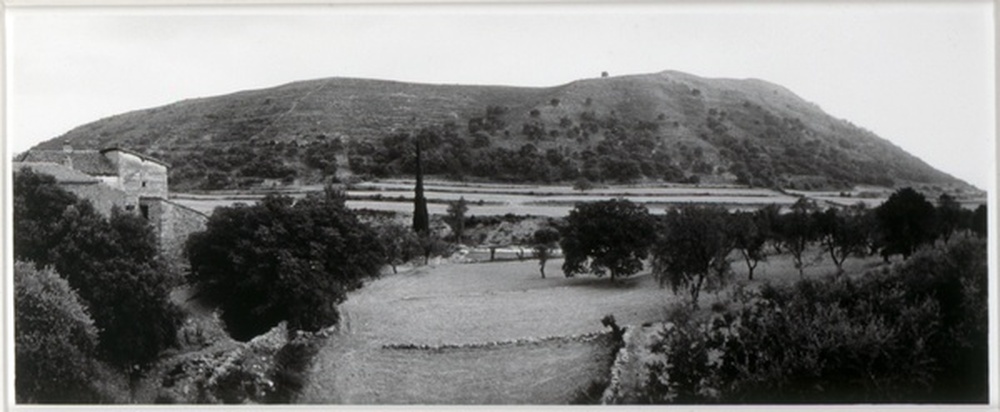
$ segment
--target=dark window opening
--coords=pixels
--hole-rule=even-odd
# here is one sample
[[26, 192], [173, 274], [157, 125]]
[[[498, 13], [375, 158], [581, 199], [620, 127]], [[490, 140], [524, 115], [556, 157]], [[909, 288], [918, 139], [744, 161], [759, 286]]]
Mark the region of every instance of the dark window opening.
[[149, 206], [147, 205], [140, 205], [140, 211], [143, 218], [149, 219]]
[[144, 181], [142, 181], [141, 184], [142, 187], [146, 187], [146, 182]]
[[126, 211], [130, 211], [130, 212], [134, 210], [135, 208], [135, 206], [130, 204], [131, 205], [126, 205], [125, 208]]

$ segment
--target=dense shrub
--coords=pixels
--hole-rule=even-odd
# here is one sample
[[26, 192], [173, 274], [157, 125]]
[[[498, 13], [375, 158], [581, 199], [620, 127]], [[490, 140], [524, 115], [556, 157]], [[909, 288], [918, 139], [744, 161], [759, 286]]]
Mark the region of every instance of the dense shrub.
[[303, 335], [286, 343], [274, 356], [274, 363], [269, 373], [274, 384], [275, 388], [266, 402], [284, 404], [291, 403], [296, 395], [300, 393], [307, 383], [309, 370], [313, 359], [319, 352], [326, 340], [308, 335]]
[[882, 232], [883, 248], [881, 252], [883, 256], [902, 254], [904, 258], [909, 257], [920, 245], [932, 243], [936, 236], [935, 208], [923, 195], [911, 188], [903, 188], [893, 193], [886, 202], [875, 209], [875, 215]]
[[651, 373], [642, 398], [653, 403], [775, 403], [982, 402], [988, 401], [986, 279], [986, 249], [983, 240], [965, 239], [944, 250], [925, 250], [892, 271], [887, 270], [856, 279], [847, 277], [804, 280], [790, 286], [766, 286], [758, 293], [746, 294], [730, 303], [736, 307], [701, 320], [683, 308], [650, 348], [661, 357], [650, 365]]
[[14, 267], [15, 331], [15, 392], [17, 403], [97, 403], [121, 401], [123, 391], [115, 386], [116, 379], [96, 358], [97, 330], [84, 305], [68, 283], [50, 268], [40, 270], [25, 262], [16, 262]]
[[375, 232], [357, 219], [356, 215], [345, 206], [343, 196], [329, 190], [323, 194], [311, 195], [295, 202], [289, 197], [269, 195], [253, 206], [239, 205], [217, 209], [207, 224], [206, 231], [192, 234], [186, 246], [191, 266], [190, 280], [198, 285], [203, 296], [221, 308], [221, 317], [231, 335], [236, 339], [245, 340], [266, 331], [283, 320], [288, 320], [290, 329], [315, 330], [336, 323], [338, 316], [336, 305], [344, 299], [347, 292], [360, 287], [365, 278], [376, 276], [385, 260], [385, 254]]

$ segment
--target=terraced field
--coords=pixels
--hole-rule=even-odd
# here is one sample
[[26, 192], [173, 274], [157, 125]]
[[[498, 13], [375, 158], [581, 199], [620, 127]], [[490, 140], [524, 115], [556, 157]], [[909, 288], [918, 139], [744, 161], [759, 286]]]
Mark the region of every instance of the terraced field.
[[[717, 204], [733, 210], [756, 209], [770, 204], [789, 205], [797, 200], [797, 196], [781, 193], [770, 189], [718, 186], [618, 186], [594, 189], [585, 192], [577, 191], [568, 186], [553, 186], [474, 184], [465, 185], [446, 182], [434, 182], [426, 185], [429, 213], [444, 214], [448, 203], [463, 198], [469, 203], [468, 215], [486, 216], [511, 214], [550, 217], [565, 217], [576, 203], [614, 198], [623, 198], [646, 205], [652, 213], [663, 213], [668, 206], [689, 204]], [[404, 180], [360, 184], [348, 190], [348, 206], [357, 209], [367, 209], [408, 213], [412, 213], [413, 184]], [[217, 207], [240, 203], [252, 203], [261, 198], [264, 194], [230, 191], [203, 194], [174, 194], [172, 200], [208, 214]], [[302, 196], [311, 191], [319, 191], [323, 188], [314, 186], [283, 191], [291, 196]], [[851, 203], [861, 199], [842, 197], [836, 201]], [[879, 202], [885, 199], [864, 199], [870, 202]]]

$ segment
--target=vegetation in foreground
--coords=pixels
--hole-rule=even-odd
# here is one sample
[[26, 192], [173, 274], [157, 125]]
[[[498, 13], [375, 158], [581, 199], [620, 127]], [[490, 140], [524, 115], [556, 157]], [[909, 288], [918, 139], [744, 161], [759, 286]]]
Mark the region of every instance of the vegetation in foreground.
[[807, 279], [785, 286], [766, 286], [757, 291], [742, 290], [706, 315], [683, 305], [675, 308], [668, 322], [653, 337], [648, 349], [652, 356], [644, 361], [649, 378], [636, 388], [621, 390], [605, 401], [636, 403], [979, 403], [988, 402], [987, 291], [986, 242], [979, 238], [964, 238], [941, 249], [924, 248], [899, 266], [856, 277], [830, 276], [820, 279]]
[[[16, 295], [15, 310], [20, 316], [15, 324], [16, 369], [25, 373], [18, 373], [16, 398], [20, 402], [86, 402], [119, 400], [121, 396], [111, 396], [107, 392], [127, 393], [126, 387], [110, 388], [117, 379], [108, 379], [108, 386], [95, 393], [92, 387], [76, 384], [76, 373], [49, 373], [91, 364], [93, 371], [112, 370], [126, 382], [136, 379], [164, 350], [174, 345], [181, 318], [180, 310], [167, 300], [167, 295], [174, 279], [170, 267], [157, 256], [155, 240], [147, 222], [136, 215], [113, 210], [110, 217], [102, 216], [91, 204], [60, 188], [52, 177], [27, 170], [14, 174], [14, 258], [22, 263], [15, 266], [16, 271], [26, 272], [14, 277], [27, 283], [16, 287], [24, 293]], [[55, 352], [56, 348], [42, 344], [47, 338], [71, 346], [69, 352]], [[39, 328], [47, 322], [54, 322], [53, 329], [39, 336]], [[62, 397], [49, 397], [54, 389], [64, 387], [68, 390]], [[41, 282], [46, 287], [31, 287], [32, 282]], [[70, 332], [66, 322], [77, 325]], [[69, 289], [64, 288], [60, 279], [64, 279]]]

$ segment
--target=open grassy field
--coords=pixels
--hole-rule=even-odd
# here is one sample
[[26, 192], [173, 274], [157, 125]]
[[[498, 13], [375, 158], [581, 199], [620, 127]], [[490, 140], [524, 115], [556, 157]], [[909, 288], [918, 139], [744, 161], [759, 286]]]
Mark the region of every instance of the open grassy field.
[[566, 404], [574, 401], [590, 384], [590, 379], [599, 379], [606, 374], [613, 357], [610, 333], [591, 341], [556, 340], [537, 343], [437, 350], [411, 350], [387, 349], [363, 345], [352, 338], [332, 343], [320, 354], [326, 362], [316, 369], [312, 383], [305, 391], [301, 400], [306, 403], [383, 404]]
[[[423, 267], [377, 279], [352, 294], [341, 306], [344, 323], [340, 334], [333, 336], [314, 361], [310, 382], [299, 399], [302, 403], [397, 404], [428, 404], [509, 403], [564, 404], [574, 401], [592, 382], [606, 374], [612, 356], [605, 338], [587, 342], [557, 339], [536, 343], [503, 344], [486, 347], [438, 349], [388, 349], [384, 345], [405, 344], [429, 345], [472, 344], [513, 341], [521, 339], [580, 335], [605, 331], [599, 320], [609, 313], [623, 326], [663, 320], [669, 306], [687, 299], [659, 287], [647, 271], [612, 286], [607, 278], [584, 277], [564, 278], [560, 270], [561, 260], [552, 260], [547, 265], [548, 278], [541, 280], [536, 261], [441, 265], [437, 267]], [[789, 282], [800, 278], [788, 257], [781, 254], [758, 266], [754, 282], [746, 282], [746, 270], [741, 261], [733, 261], [734, 282], [752, 287], [768, 282]], [[845, 268], [850, 273], [859, 273], [878, 263], [877, 259], [849, 259]], [[833, 266], [827, 258], [806, 269], [807, 278], [833, 272]], [[700, 301], [706, 309], [720, 294], [704, 293]]]

